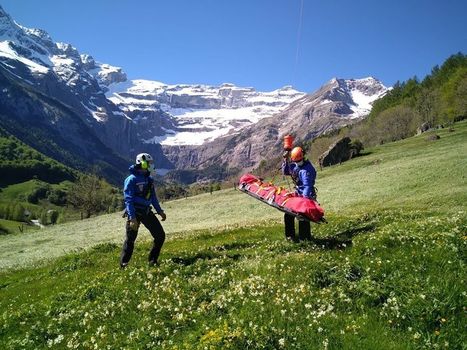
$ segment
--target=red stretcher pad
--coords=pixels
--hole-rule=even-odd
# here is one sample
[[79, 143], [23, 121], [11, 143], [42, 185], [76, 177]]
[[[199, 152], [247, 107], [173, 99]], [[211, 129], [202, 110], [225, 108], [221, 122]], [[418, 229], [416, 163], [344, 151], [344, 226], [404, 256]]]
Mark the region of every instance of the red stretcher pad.
[[264, 182], [257, 177], [251, 174], [245, 174], [240, 179], [238, 188], [242, 191], [278, 209], [282, 211], [298, 217], [299, 219], [311, 221], [316, 223], [325, 221], [324, 218], [324, 209], [314, 200], [299, 195], [293, 192], [288, 192], [285, 188], [274, 186], [272, 183]]

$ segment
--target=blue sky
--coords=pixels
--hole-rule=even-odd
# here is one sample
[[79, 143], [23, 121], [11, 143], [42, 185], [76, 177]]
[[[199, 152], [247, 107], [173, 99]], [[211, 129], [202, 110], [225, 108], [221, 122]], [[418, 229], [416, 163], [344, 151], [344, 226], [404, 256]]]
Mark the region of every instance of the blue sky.
[[333, 77], [348, 78], [376, 77], [388, 86], [416, 75], [423, 78], [435, 64], [440, 64], [450, 55], [459, 52], [467, 53], [467, 1], [461, 0], [390, 0], [386, 1], [364, 0], [144, 0], [83, 0], [75, 1], [53, 0], [0, 0], [0, 5], [19, 23], [27, 27], [44, 29], [57, 41], [69, 42], [82, 53], [91, 54], [96, 60], [122, 67], [129, 77], [156, 80], [171, 84], [180, 83], [218, 84], [230, 82], [240, 86], [252, 86], [259, 90], [268, 91], [291, 84], [300, 91], [311, 92]]

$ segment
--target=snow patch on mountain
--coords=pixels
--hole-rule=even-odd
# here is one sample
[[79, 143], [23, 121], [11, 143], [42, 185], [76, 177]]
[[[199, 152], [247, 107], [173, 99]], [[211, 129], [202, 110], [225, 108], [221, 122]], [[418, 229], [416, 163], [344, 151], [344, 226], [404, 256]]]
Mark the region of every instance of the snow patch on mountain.
[[350, 94], [354, 104], [350, 104], [350, 108], [354, 113], [352, 118], [358, 118], [367, 115], [371, 112], [372, 107], [372, 103], [377, 99], [381, 97], [387, 92], [387, 88], [376, 79], [372, 77], [369, 77], [361, 79], [354, 79], [346, 80], [346, 87]]
[[247, 125], [257, 122], [261, 116], [255, 112], [253, 107], [244, 107], [246, 108], [228, 109], [198, 109], [198, 110], [178, 108], [178, 109], [169, 110], [178, 122], [178, 126], [177, 130], [167, 130], [167, 135], [159, 136], [144, 141], [147, 143], [159, 143], [163, 145], [200, 145], [208, 141], [211, 141], [226, 134], [231, 130], [238, 130]]
[[[23, 57], [17, 53], [13, 46], [11, 41], [0, 41], [0, 55], [7, 58], [18, 61], [22, 63], [29, 68], [32, 73], [47, 74], [49, 71], [49, 69], [31, 59]], [[9, 65], [10, 68], [14, 68], [13, 66]]]
[[354, 113], [353, 118], [357, 118], [366, 115], [370, 112], [372, 107], [372, 103], [375, 99], [375, 97], [371, 95], [366, 95], [362, 92], [358, 90], [352, 90], [351, 93], [352, 98], [354, 102], [354, 104], [350, 106], [351, 109]]

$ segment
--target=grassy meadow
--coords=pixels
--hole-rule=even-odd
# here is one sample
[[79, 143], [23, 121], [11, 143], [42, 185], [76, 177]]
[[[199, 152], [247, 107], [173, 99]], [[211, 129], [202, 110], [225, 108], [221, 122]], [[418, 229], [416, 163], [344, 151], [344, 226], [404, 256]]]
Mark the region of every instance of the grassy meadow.
[[464, 349], [467, 342], [466, 330], [467, 292], [466, 284], [467, 122], [454, 124], [454, 131], [438, 130], [439, 140], [427, 141], [427, 134], [366, 150], [367, 155], [318, 172], [318, 197], [329, 223], [313, 226], [314, 242], [293, 244], [283, 238], [282, 213], [234, 189], [163, 203], [168, 219], [164, 224], [167, 236], [158, 268], [147, 267], [146, 258], [150, 245], [149, 234], [142, 228], [129, 268], [119, 271], [118, 261], [123, 234], [124, 219], [114, 214], [58, 225], [34, 232], [0, 236], [0, 347], [6, 349], [145, 349]]

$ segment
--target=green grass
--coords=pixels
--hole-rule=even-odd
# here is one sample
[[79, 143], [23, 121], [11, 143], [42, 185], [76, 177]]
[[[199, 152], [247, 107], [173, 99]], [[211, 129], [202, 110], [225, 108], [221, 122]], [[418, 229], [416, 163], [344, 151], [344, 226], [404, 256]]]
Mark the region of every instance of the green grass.
[[455, 125], [455, 132], [439, 131], [440, 140], [428, 142], [425, 135], [368, 150], [370, 154], [318, 173], [319, 200], [327, 212], [328, 224], [313, 225], [314, 242], [293, 245], [284, 240], [280, 212], [232, 189], [164, 203], [168, 218], [164, 225], [168, 234], [158, 268], [148, 268], [149, 234], [141, 230], [130, 266], [124, 271], [117, 269], [124, 221], [115, 214], [55, 226], [33, 234], [0, 237], [1, 254], [0, 261], [0, 347], [10, 349], [70, 348], [236, 349], [464, 349], [466, 342], [466, 218], [467, 122]]
[[39, 226], [33, 225], [29, 225], [25, 223], [22, 223], [14, 221], [2, 219], [0, 219], [0, 226], [8, 230], [8, 234], [15, 233], [21, 233], [21, 230], [23, 231], [22, 233], [26, 233], [35, 232], [39, 230]]

